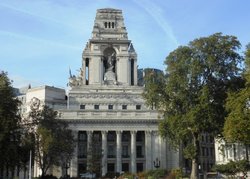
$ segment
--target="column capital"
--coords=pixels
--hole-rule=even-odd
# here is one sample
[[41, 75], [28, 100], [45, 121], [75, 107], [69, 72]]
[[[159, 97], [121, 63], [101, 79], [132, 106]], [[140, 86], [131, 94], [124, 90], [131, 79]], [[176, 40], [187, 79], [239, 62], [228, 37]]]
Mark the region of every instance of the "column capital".
[[146, 132], [145, 130], [145, 134], [148, 136], [151, 136], [152, 132], [151, 130], [147, 130]]
[[118, 130], [117, 132], [116, 130], [116, 134], [122, 134], [123, 131], [122, 130]]
[[154, 136], [158, 136], [159, 134], [159, 132], [157, 131], [152, 131], [152, 133]]
[[86, 131], [87, 135], [92, 135], [93, 133], [93, 131]]
[[102, 135], [107, 135], [108, 131], [101, 131]]
[[135, 135], [137, 132], [135, 129], [134, 131], [130, 131], [131, 135]]

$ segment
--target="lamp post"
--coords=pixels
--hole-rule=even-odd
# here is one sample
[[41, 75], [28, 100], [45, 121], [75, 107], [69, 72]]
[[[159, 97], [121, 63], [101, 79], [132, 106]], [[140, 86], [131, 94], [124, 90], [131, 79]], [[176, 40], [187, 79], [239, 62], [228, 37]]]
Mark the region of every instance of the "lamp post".
[[70, 162], [65, 162], [64, 169], [65, 167], [65, 175], [68, 179], [68, 170], [70, 167]]
[[159, 161], [157, 157], [156, 160], [152, 163], [154, 163], [154, 166], [157, 170], [160, 166], [160, 159]]

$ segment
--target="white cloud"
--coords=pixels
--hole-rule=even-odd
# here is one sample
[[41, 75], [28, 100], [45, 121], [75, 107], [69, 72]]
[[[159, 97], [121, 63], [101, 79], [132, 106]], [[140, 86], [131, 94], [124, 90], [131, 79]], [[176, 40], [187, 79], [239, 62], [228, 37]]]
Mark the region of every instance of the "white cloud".
[[168, 38], [170, 39], [172, 43], [176, 46], [180, 45], [179, 44], [177, 40], [171, 27], [166, 20], [166, 18], [162, 15], [163, 11], [162, 8], [157, 5], [151, 1], [149, 0], [143, 0], [141, 1], [133, 0], [136, 4], [144, 9], [157, 23], [165, 33], [167, 37]]

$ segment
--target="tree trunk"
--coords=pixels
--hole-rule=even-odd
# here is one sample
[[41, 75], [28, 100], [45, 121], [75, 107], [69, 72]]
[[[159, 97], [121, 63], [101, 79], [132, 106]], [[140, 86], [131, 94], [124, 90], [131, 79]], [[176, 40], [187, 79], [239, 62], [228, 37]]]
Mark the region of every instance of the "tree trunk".
[[195, 154], [194, 158], [192, 160], [192, 167], [190, 179], [197, 179], [199, 178], [198, 167], [198, 163], [199, 149], [199, 145], [198, 134], [193, 134], [193, 144], [195, 148], [196, 153]]

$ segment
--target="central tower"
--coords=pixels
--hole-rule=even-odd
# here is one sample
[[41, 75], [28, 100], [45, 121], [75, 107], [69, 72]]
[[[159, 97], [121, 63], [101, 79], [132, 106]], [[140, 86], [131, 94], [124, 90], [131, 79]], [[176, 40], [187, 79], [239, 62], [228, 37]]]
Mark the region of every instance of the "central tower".
[[124, 20], [122, 15], [122, 11], [117, 9], [106, 8], [97, 10], [96, 16], [92, 33], [92, 38], [88, 42], [83, 52], [82, 59], [82, 65], [80, 77], [81, 81], [79, 82], [83, 85], [119, 85], [132, 86], [137, 85], [137, 55], [130, 40], [128, 40], [126, 28], [124, 24]]
[[75, 178], [88, 171], [92, 171], [91, 166], [97, 166], [95, 173], [104, 176], [109, 173], [116, 173], [129, 172], [134, 173], [146, 170], [150, 170], [154, 168], [153, 161], [161, 158], [160, 167], [169, 169], [178, 167], [179, 156], [177, 152], [170, 150], [166, 141], [159, 136], [158, 129], [158, 125], [160, 120], [158, 112], [147, 107], [142, 95], [144, 89], [143, 86], [137, 84], [137, 55], [130, 40], [128, 41], [127, 32], [121, 10], [107, 8], [97, 10], [97, 12], [91, 38], [87, 43], [82, 55], [82, 64], [79, 76], [70, 75], [70, 79], [69, 84], [71, 88], [68, 93], [67, 109], [59, 111], [61, 120], [67, 121], [75, 136], [77, 143], [70, 167], [70, 175]]

